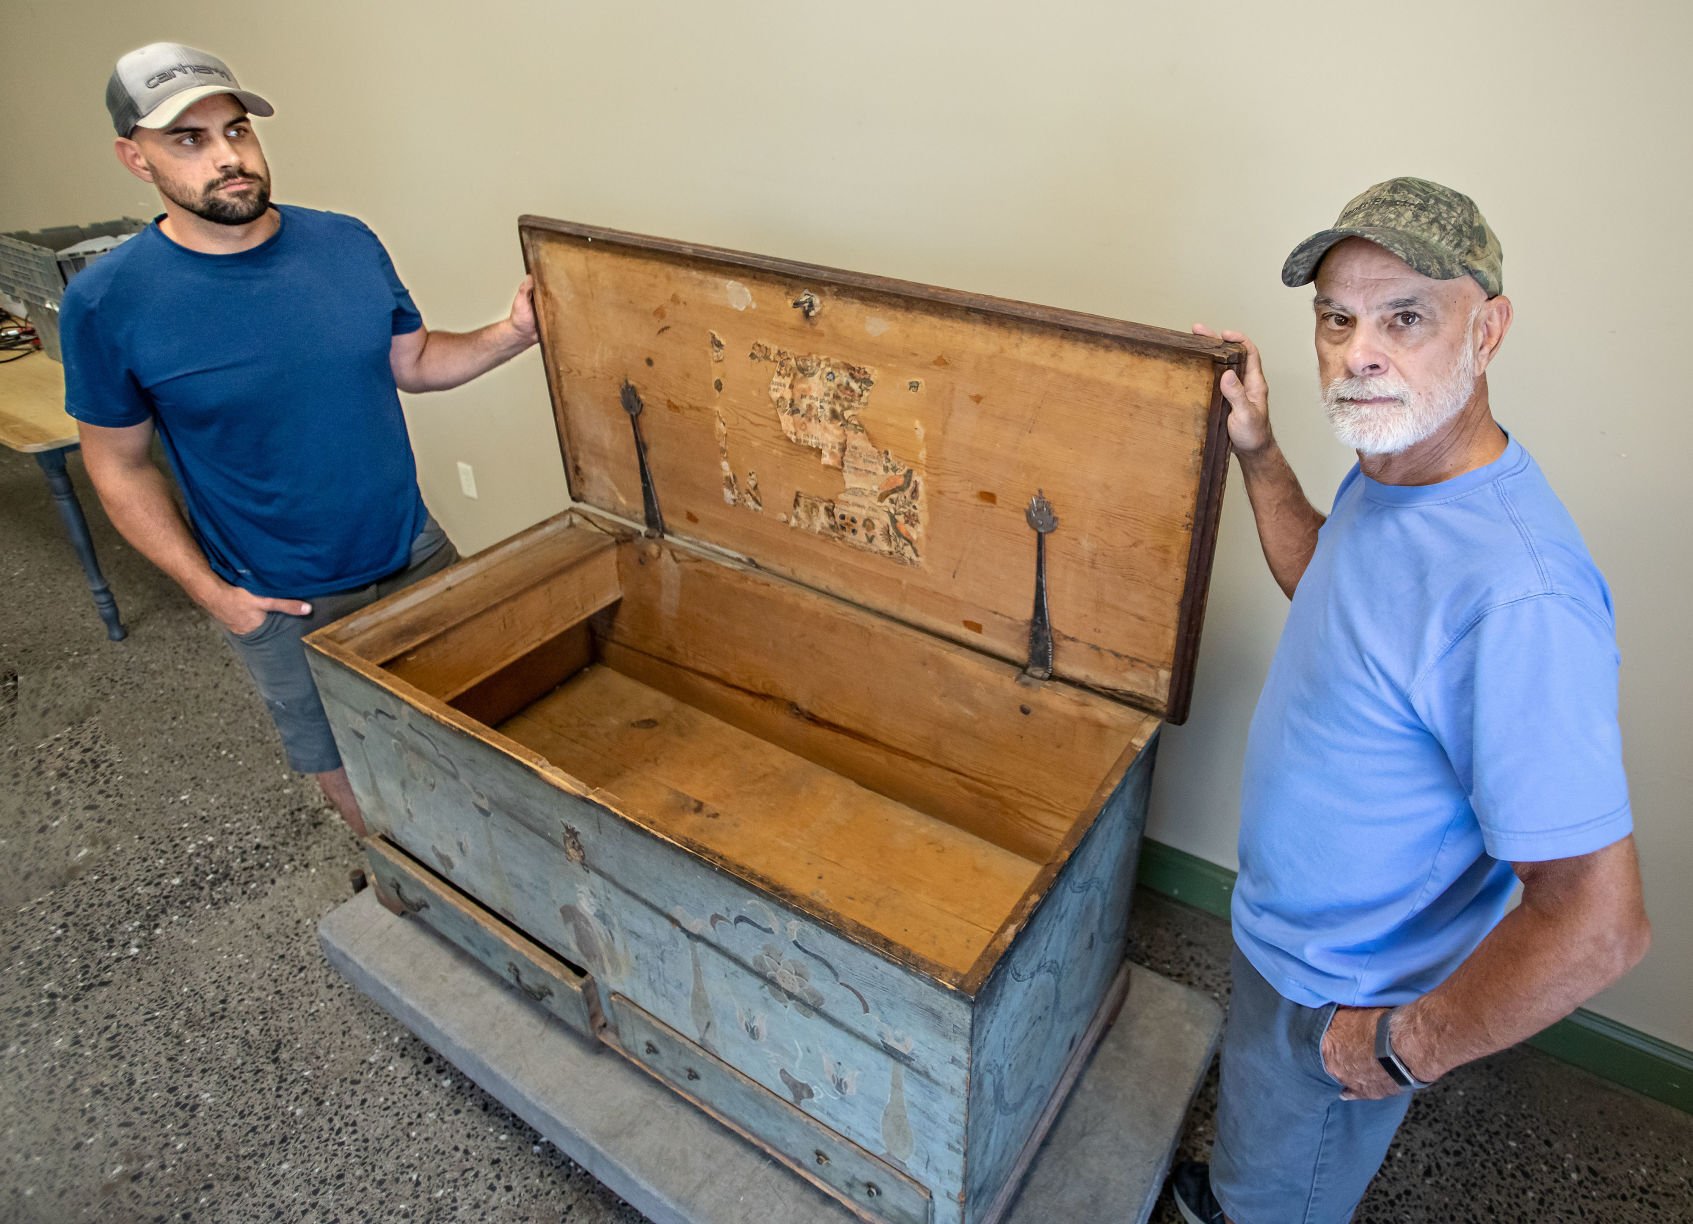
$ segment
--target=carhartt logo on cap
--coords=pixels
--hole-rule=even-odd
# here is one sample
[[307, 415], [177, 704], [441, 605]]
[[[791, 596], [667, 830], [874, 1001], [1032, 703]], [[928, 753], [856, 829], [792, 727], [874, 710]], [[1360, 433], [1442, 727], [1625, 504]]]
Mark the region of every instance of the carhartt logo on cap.
[[190, 74], [213, 75], [221, 77], [233, 85], [237, 84], [235, 78], [225, 67], [215, 64], [180, 64], [157, 73], [147, 79], [144, 86], [149, 89], [154, 89], [173, 79], [180, 74]]
[[181, 44], [155, 43], [125, 54], [118, 62], [107, 84], [106, 101], [117, 134], [127, 137], [137, 127], [163, 129], [175, 121], [184, 111], [206, 97], [224, 93], [235, 97], [250, 115], [269, 116], [275, 111], [261, 96], [242, 89], [228, 65], [213, 55]]
[[1402, 177], [1374, 185], [1345, 205], [1333, 227], [1309, 237], [1290, 254], [1282, 270], [1283, 283], [1291, 287], [1311, 283], [1322, 259], [1333, 246], [1348, 237], [1362, 237], [1393, 253], [1416, 271], [1433, 279], [1448, 280], [1470, 274], [1491, 298], [1502, 292], [1502, 252], [1499, 242], [1472, 199], [1454, 190], [1420, 178]]

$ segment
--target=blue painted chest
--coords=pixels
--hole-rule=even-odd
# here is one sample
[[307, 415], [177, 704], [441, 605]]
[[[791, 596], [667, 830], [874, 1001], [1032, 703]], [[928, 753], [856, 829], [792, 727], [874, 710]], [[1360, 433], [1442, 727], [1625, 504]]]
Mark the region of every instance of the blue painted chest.
[[687, 244], [526, 217], [521, 226], [572, 503], [552, 519], [310, 638], [313, 669], [372, 835], [370, 858], [379, 893], [475, 956], [561, 1021], [631, 1060], [870, 1220], [979, 1224], [997, 1219], [1123, 991], [1126, 918], [1159, 727], [1186, 715], [1227, 457], [1217, 377], [1238, 358], [1232, 347], [1134, 324]]

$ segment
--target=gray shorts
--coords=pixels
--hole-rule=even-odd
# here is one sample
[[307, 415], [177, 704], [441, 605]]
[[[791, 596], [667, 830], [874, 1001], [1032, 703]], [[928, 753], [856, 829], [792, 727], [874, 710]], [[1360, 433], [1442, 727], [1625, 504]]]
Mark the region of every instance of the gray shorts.
[[224, 632], [250, 674], [280, 734], [291, 769], [312, 774], [335, 770], [342, 764], [309, 668], [302, 640], [305, 635], [458, 561], [458, 552], [431, 516], [413, 543], [407, 566], [393, 575], [358, 588], [309, 598], [313, 613], [303, 617], [270, 611], [256, 629], [241, 635]]
[[1349, 1219], [1380, 1165], [1409, 1104], [1409, 1093], [1374, 1101], [1341, 1101], [1341, 1086], [1324, 1068], [1320, 1046], [1337, 1005], [1309, 1008], [1285, 999], [1260, 975], [1237, 947], [1232, 957], [1232, 994], [1221, 1054], [1217, 1133], [1211, 1161], [1212, 1189], [1230, 1219], [1241, 1224], [1338, 1224]]

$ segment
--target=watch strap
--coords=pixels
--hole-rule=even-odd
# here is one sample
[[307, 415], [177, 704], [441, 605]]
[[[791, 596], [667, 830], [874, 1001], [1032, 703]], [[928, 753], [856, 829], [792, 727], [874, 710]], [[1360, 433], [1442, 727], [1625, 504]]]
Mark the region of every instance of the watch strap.
[[1429, 1087], [1428, 1083], [1417, 1079], [1393, 1049], [1391, 1038], [1391, 1021], [1398, 1008], [1385, 1010], [1380, 1017], [1375, 1031], [1374, 1052], [1377, 1060], [1387, 1074], [1404, 1090], [1414, 1091]]

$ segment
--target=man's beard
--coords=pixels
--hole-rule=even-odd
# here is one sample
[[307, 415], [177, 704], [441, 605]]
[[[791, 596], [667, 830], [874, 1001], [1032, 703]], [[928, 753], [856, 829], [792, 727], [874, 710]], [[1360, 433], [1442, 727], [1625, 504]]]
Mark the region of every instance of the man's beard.
[[[1332, 428], [1342, 444], [1364, 455], [1385, 455], [1401, 453], [1434, 435], [1463, 409], [1472, 396], [1478, 376], [1472, 337], [1477, 310], [1464, 330], [1464, 341], [1452, 368], [1433, 386], [1419, 393], [1397, 375], [1340, 379], [1323, 388], [1323, 402]], [[1399, 401], [1394, 404], [1362, 404], [1349, 401], [1387, 397]]]
[[[248, 224], [265, 214], [270, 202], [270, 184], [268, 178], [258, 173], [228, 175], [207, 186], [197, 198], [186, 198], [176, 193], [174, 186], [158, 180], [159, 189], [174, 203], [203, 219], [220, 225], [235, 226]], [[224, 196], [217, 193], [219, 187], [236, 180], [246, 180], [254, 185], [252, 191], [242, 196]]]

